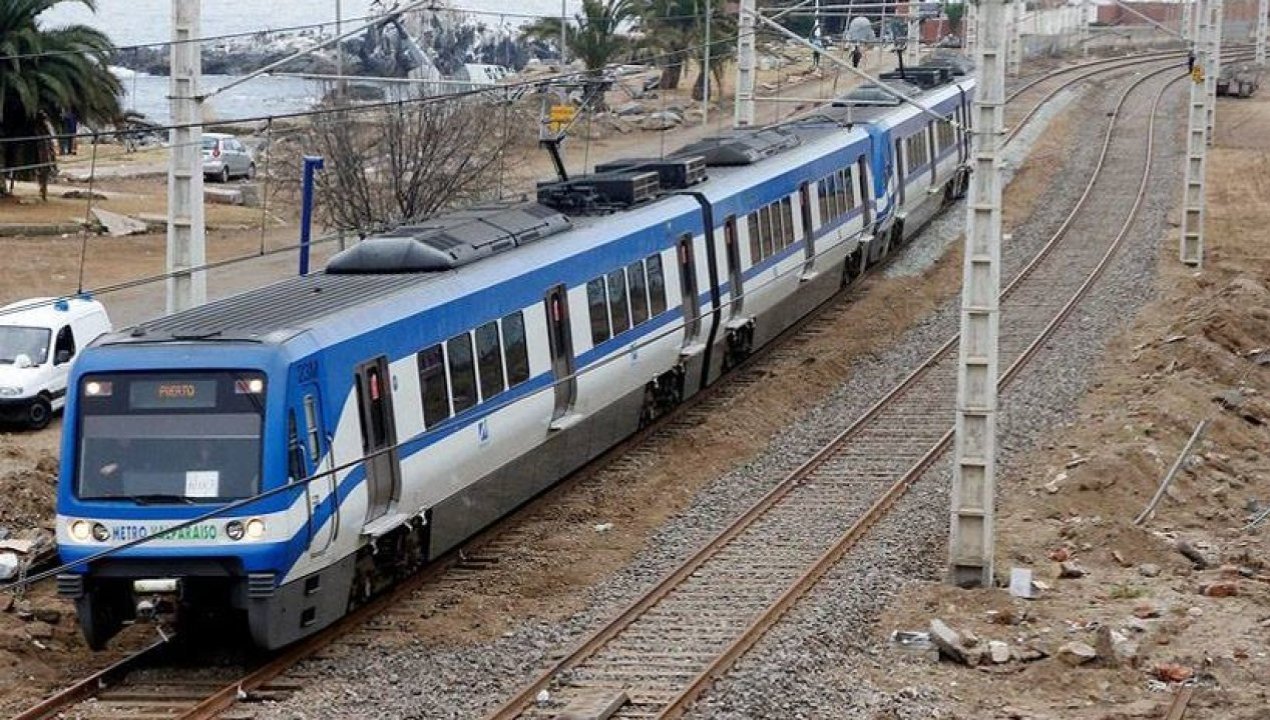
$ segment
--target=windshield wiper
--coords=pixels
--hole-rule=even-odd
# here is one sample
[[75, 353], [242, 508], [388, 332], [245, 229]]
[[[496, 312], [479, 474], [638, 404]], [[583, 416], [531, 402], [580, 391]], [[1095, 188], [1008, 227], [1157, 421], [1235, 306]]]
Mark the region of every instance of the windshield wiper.
[[194, 504], [193, 500], [187, 497], [181, 495], [167, 494], [148, 494], [144, 495], [135, 495], [128, 498], [136, 501], [137, 503], [146, 505], [153, 504]]

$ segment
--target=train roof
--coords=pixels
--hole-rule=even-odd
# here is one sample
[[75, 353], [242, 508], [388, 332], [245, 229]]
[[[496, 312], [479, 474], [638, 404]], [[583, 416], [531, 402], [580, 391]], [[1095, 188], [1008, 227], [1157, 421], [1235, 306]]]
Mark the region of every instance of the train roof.
[[[110, 345], [175, 341], [239, 341], [279, 343], [343, 313], [376, 306], [397, 308], [390, 300], [396, 295], [410, 292], [413, 311], [445, 300], [449, 291], [483, 287], [525, 274], [545, 264], [582, 254], [641, 227], [656, 227], [664, 220], [694, 214], [698, 204], [681, 194], [666, 194], [621, 211], [602, 214], [568, 213], [533, 202], [486, 204], [399, 228], [368, 240], [333, 258], [325, 271], [288, 279], [147, 322], [101, 338], [97, 344]], [[707, 158], [709, 177], [691, 187], [715, 201], [748, 189], [759, 175], [777, 174], [806, 163], [809, 156], [825, 154], [821, 144], [831, 141], [845, 148], [868, 139], [862, 123], [883, 122], [898, 110], [894, 105], [827, 106], [817, 113], [781, 125], [719, 136], [687, 145], [659, 162], [681, 158]], [[926, 99], [939, 99], [956, 85], [913, 92]]]

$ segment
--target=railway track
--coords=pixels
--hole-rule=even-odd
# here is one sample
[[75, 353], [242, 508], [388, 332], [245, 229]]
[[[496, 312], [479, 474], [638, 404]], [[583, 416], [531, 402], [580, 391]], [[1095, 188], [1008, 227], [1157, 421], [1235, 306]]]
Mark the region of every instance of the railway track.
[[[159, 642], [59, 692], [15, 717], [19, 720], [36, 720], [55, 716], [85, 718], [127, 717], [154, 720], [205, 718], [217, 717], [240, 700], [278, 699], [297, 689], [295, 684], [276, 680], [289, 668], [391, 608], [420, 587], [448, 575], [461, 581], [465, 574], [480, 570], [482, 558], [463, 558], [456, 555], [431, 566], [324, 631], [264, 661], [237, 668], [218, 668], [216, 672], [199, 674], [199, 679], [181, 680], [146, 677], [145, 668], [162, 663], [166, 643]], [[1046, 85], [1057, 80], [1057, 86], [1043, 95], [1014, 126], [1017, 132], [1042, 106], [1063, 90], [1093, 77], [1144, 62], [1183, 57], [1178, 53], [1152, 53], [1132, 58], [1104, 59], [1062, 68], [1026, 83], [1009, 95], [1006, 102], [1015, 102], [1028, 92], [1045, 92]], [[652, 434], [674, 432], [677, 423], [695, 424], [694, 416], [710, 411], [710, 393], [704, 393], [700, 401], [671, 416], [668, 422], [643, 433], [607, 454], [596, 464], [611, 462]], [[516, 542], [514, 533], [504, 533], [493, 527], [472, 544], [496, 546]], [[929, 417], [897, 426], [922, 433], [923, 438], [934, 438], [940, 425]], [[762, 578], [788, 575], [789, 566], [755, 566], [745, 577]], [[845, 478], [835, 482], [841, 495], [854, 496], [852, 481]], [[875, 422], [882, 410], [880, 402], [856, 426]], [[794, 504], [788, 505], [807, 519], [817, 507]], [[878, 480], [893, 476], [896, 469], [879, 467], [872, 474]], [[884, 448], [866, 443], [858, 446], [861, 453], [884, 453]], [[796, 334], [821, 320], [813, 316], [791, 330]], [[765, 526], [750, 511], [742, 520], [759, 529]], [[904, 389], [911, 388], [926, 369], [905, 380]], [[952, 408], [951, 395], [941, 396], [945, 411]], [[711, 608], [702, 605], [696, 609], [704, 618]], [[887, 419], [890, 424], [877, 427], [894, 428], [895, 419]], [[495, 717], [513, 717], [505, 712]], [[955, 352], [955, 339], [949, 342]]]
[[[958, 337], [953, 337], [904, 381], [692, 557], [491, 714], [490, 720], [556, 717], [574, 711], [586, 715], [615, 708], [614, 718], [677, 718], [799, 600], [946, 451], [952, 439]], [[1079, 201], [1047, 244], [1002, 293], [1002, 385], [1009, 384], [1099, 279], [1133, 225], [1150, 181], [1157, 111], [1166, 89], [1181, 77], [1175, 68], [1165, 66], [1132, 80], [1120, 95], [1108, 125], [1098, 163]], [[1113, 160], [1140, 168], [1136, 193], [1129, 205], [1113, 187], [1124, 179], [1107, 170]], [[1120, 209], [1124, 218], [1117, 233], [1107, 239], [1104, 218]], [[1129, 102], [1157, 85], [1149, 102]], [[1147, 133], [1135, 132], [1134, 119], [1146, 125]], [[1106, 238], [1102, 244], [1084, 241], [1095, 236]]]

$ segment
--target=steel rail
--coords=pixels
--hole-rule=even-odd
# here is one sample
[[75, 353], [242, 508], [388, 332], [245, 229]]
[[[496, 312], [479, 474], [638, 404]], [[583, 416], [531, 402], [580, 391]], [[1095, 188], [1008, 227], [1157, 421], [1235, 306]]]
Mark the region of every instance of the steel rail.
[[168, 647], [169, 640], [161, 640], [118, 661], [82, 679], [13, 717], [12, 720], [42, 720], [67, 707], [84, 701], [94, 696], [103, 689], [122, 681], [128, 673], [141, 667], [153, 659]]
[[[675, 698], [658, 718], [679, 718], [704, 690], [750, 648], [834, 566], [842, 559], [887, 512], [947, 450], [954, 438], [955, 428], [949, 428], [939, 442], [933, 446], [898, 480], [822, 555], [808, 571], [775, 602], [708, 668], [695, 679], [692, 685]], [[1134, 225], [1146, 195], [1152, 172], [1156, 120], [1160, 103], [1166, 90], [1181, 77], [1165, 82], [1153, 99], [1149, 116], [1143, 172], [1133, 203], [1119, 231], [1091, 273], [1040, 333], [999, 378], [998, 385], [1004, 391], [1080, 303], [1103, 274]], [[1170, 70], [1166, 68], [1145, 76], [1134, 83], [1121, 99], [1121, 107], [1131, 90]], [[1067, 222], [1061, 232], [1066, 232]]]
[[[541, 690], [545, 689], [559, 673], [576, 666], [593, 655], [640, 616], [667, 596], [686, 579], [698, 571], [704, 563], [764, 515], [839, 447], [857, 434], [883, 411], [907, 391], [955, 346], [958, 338], [954, 336], [844, 431], [754, 504], [728, 527], [609, 622], [578, 645], [575, 649], [488, 716], [489, 720], [502, 720], [519, 716]], [[1116, 117], [1112, 117], [1095, 173], [1077, 205], [1057, 233], [1001, 294], [1007, 295], [1034, 270], [1058, 243], [1087, 199], [1105, 160], [1115, 126]], [[674, 700], [668, 709], [685, 705], [714, 677], [753, 643], [727, 651], [718, 658], [718, 663], [703, 672], [694, 685]], [[924, 467], [934, 459], [951, 438], [951, 431], [917, 464]], [[1119, 101], [1117, 113], [1132, 90], [1151, 77], [1169, 71], [1167, 67], [1134, 82]], [[875, 515], [902, 493], [897, 489], [890, 501], [884, 497], [870, 513]], [[1067, 84], [1086, 79], [1081, 75]], [[855, 534], [863, 534], [863, 526]], [[1103, 71], [1121, 69], [1117, 66]]]
[[[284, 650], [253, 670], [240, 680], [223, 686], [183, 714], [173, 715], [184, 720], [216, 717], [241, 699], [279, 676], [300, 661], [324, 648], [442, 574], [454, 564], [458, 553], [453, 551], [417, 573], [397, 583], [388, 591], [350, 613], [322, 631]], [[159, 655], [167, 643], [160, 641], [80, 680], [15, 716], [15, 720], [43, 720], [68, 707], [89, 699], [101, 691], [120, 683], [129, 672], [145, 665]], [[1031, 81], [1008, 97], [1006, 102], [1011, 102], [1028, 89], [1055, 77], [1093, 66], [1112, 65], [1095, 72], [1083, 74], [1063, 84], [1064, 88], [1098, 74], [1112, 71], [1133, 63], [1124, 57], [1098, 60], [1060, 68]], [[600, 457], [601, 462], [610, 459], [661, 427], [658, 423]], [[852, 427], [857, 430], [885, 408], [886, 397], [873, 405]], [[896, 394], [908, 389], [924, 372], [919, 368], [902, 381], [892, 392]], [[1138, 62], [1149, 62], [1159, 56], [1171, 57], [1172, 53], [1146, 53], [1132, 57]], [[475, 538], [468, 546], [486, 540], [500, 530], [495, 525]], [[781, 335], [787, 336], [804, 327], [817, 313], [812, 313]], [[698, 393], [691, 401], [680, 406], [680, 410], [688, 410], [706, 394]], [[745, 367], [762, 356], [757, 353], [739, 367]], [[821, 305], [821, 309], [842, 297], [840, 293]], [[683, 414], [675, 411], [664, 419], [669, 422]], [[771, 343], [764, 349], [769, 351], [780, 343]], [[1051, 93], [1037, 105], [1048, 101], [1055, 93]], [[1027, 119], [1036, 113], [1034, 107]]]

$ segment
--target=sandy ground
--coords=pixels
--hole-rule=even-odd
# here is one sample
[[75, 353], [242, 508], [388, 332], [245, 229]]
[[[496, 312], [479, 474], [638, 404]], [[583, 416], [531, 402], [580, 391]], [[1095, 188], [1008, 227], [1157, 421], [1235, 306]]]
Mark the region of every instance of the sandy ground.
[[[1209, 207], [1205, 268], [1199, 273], [1178, 264], [1176, 232], [1161, 244], [1159, 298], [1138, 316], [1132, 328], [1112, 344], [1095, 386], [1080, 405], [1079, 419], [1031, 456], [1020, 472], [1000, 479], [996, 565], [1001, 576], [1012, 567], [1029, 567], [1048, 588], [1036, 600], [1019, 600], [1002, 589], [964, 591], [940, 585], [915, 584], [877, 626], [880, 638], [895, 630], [924, 630], [934, 616], [981, 639], [1006, 642], [1017, 654], [1039, 649], [1046, 659], [969, 668], [954, 663], [900, 658], [885, 676], [870, 678], [884, 688], [936, 686], [950, 699], [949, 718], [1161, 718], [1172, 700], [1173, 680], [1189, 677], [1198, 686], [1186, 719], [1266, 719], [1270, 671], [1270, 527], [1243, 529], [1252, 517], [1270, 503], [1270, 401], [1270, 299], [1270, 200], [1270, 97], [1219, 103], [1216, 144], [1208, 159]], [[1206, 419], [1209, 428], [1149, 521], [1133, 525], [1199, 421]], [[1101, 650], [1098, 660], [1074, 667], [1054, 656], [1073, 640]], [[1068, 556], [1088, 574], [1079, 578], [1059, 578], [1058, 560]], [[1175, 550], [1180, 540], [1201, 553], [1205, 568]]]

